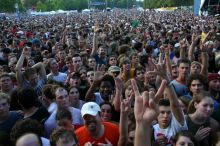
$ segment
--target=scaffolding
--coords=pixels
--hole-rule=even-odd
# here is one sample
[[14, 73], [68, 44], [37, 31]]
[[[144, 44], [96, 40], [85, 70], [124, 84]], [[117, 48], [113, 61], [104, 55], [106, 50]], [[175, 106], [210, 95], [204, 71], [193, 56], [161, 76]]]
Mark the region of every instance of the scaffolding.
[[220, 0], [208, 0], [208, 2], [207, 9], [209, 14], [212, 15], [219, 14], [220, 12]]

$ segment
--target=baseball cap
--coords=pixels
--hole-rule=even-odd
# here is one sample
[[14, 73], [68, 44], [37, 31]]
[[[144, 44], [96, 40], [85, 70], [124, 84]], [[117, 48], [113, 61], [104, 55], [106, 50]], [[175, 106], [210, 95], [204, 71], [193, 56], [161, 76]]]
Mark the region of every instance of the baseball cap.
[[89, 102], [85, 103], [82, 107], [81, 112], [82, 117], [85, 117], [83, 116], [87, 114], [93, 116], [94, 116], [98, 115], [96, 114], [101, 111], [100, 107], [97, 103], [93, 102]]
[[108, 68], [108, 72], [112, 73], [115, 72], [120, 72], [120, 67], [116, 66], [111, 66]]
[[208, 75], [208, 78], [209, 82], [216, 79], [219, 80], [220, 80], [220, 75], [217, 73], [212, 73]]

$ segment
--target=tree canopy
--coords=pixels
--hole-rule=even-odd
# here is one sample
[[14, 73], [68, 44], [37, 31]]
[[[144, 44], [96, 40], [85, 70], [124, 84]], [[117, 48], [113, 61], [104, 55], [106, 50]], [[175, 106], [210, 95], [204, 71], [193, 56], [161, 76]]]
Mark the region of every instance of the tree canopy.
[[[113, 7], [124, 8], [130, 8], [134, 5], [141, 5], [140, 3], [135, 0], [0, 0], [0, 12], [14, 12], [16, 11], [14, 6], [17, 2], [19, 6], [19, 10], [22, 10], [36, 8], [37, 11], [48, 11], [61, 9], [64, 10], [81, 10], [87, 8], [88, 8], [88, 3], [96, 1], [107, 2], [107, 6], [113, 8]], [[147, 8], [156, 8], [164, 6], [176, 6], [191, 5], [193, 4], [193, 0], [149, 0], [144, 0], [144, 7]]]

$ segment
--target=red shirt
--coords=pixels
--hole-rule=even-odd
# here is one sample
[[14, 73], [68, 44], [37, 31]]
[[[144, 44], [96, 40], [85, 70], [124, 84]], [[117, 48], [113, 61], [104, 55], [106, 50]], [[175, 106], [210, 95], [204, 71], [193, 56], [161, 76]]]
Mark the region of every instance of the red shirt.
[[84, 146], [85, 144], [85, 143], [89, 142], [94, 143], [93, 146], [98, 146], [98, 143], [102, 143], [106, 144], [107, 143], [105, 139], [107, 139], [111, 142], [113, 146], [117, 146], [118, 141], [119, 137], [119, 129], [118, 125], [108, 122], [103, 122], [104, 128], [104, 132], [103, 136], [97, 139], [93, 138], [90, 134], [86, 127], [84, 126], [76, 130], [75, 132], [77, 136], [79, 142], [79, 146]]

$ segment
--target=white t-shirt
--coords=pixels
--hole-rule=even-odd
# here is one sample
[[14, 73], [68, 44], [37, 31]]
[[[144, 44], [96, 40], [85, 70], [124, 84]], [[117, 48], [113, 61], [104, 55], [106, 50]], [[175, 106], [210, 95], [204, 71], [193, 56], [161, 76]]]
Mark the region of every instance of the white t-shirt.
[[176, 134], [177, 133], [184, 130], [188, 130], [185, 118], [184, 121], [184, 125], [182, 126], [176, 119], [172, 114], [171, 124], [170, 122], [170, 124], [167, 128], [163, 129], [159, 127], [159, 124], [157, 124], [153, 125], [154, 135], [154, 139], [156, 140], [158, 136], [163, 135], [167, 138], [167, 142], [166, 144], [167, 146], [171, 146], [172, 144], [172, 140], [173, 138]]
[[47, 139], [43, 137], [41, 137], [42, 145], [43, 146], [50, 146], [50, 141]]
[[56, 76], [52, 75], [52, 73], [51, 73], [47, 75], [47, 79], [51, 77], [52, 77], [52, 80], [56, 80], [55, 81], [64, 83], [65, 82], [67, 78], [67, 74], [65, 73], [58, 72], [60, 73]]
[[[47, 136], [49, 137], [50, 135], [57, 126], [58, 126], [56, 120], [56, 116], [57, 110], [55, 110], [45, 122], [44, 126], [45, 130]], [[81, 116], [81, 112], [80, 110], [73, 107], [70, 107], [68, 108], [71, 113], [72, 117], [72, 124], [77, 125], [82, 125], [84, 124]]]

